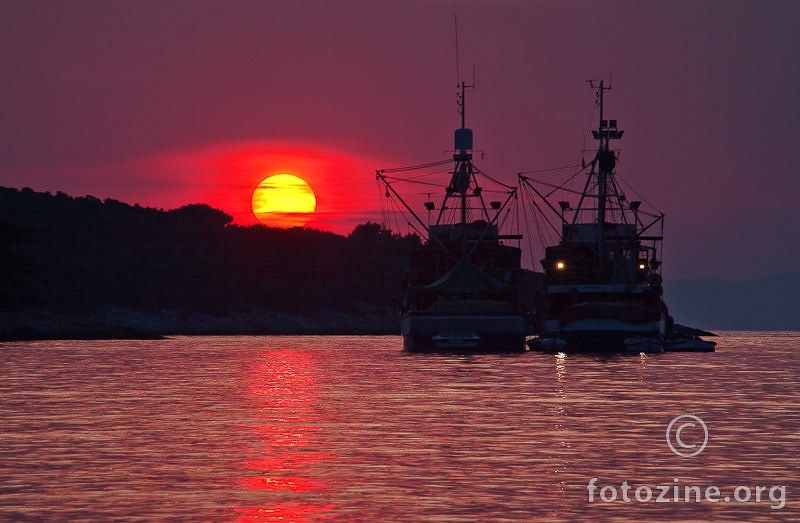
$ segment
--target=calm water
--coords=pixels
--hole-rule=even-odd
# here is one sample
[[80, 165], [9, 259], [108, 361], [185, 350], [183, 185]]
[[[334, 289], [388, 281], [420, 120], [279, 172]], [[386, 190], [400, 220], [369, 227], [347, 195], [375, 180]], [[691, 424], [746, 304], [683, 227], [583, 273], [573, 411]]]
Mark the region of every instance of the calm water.
[[[160, 341], [35, 342], [0, 344], [0, 520], [145, 521], [513, 521], [548, 520], [681, 521], [800, 520], [800, 374], [797, 363], [800, 333], [724, 333], [719, 339], [717, 353], [606, 357], [528, 353], [510, 356], [411, 355], [402, 352], [400, 337], [186, 337]], [[668, 450], [665, 433], [670, 420], [685, 412], [702, 418], [709, 430], [708, 446], [696, 457], [682, 458]], [[752, 489], [750, 502], [683, 502], [684, 486], [720, 487], [720, 499], [742, 485]], [[766, 489], [755, 503], [755, 486], [785, 486], [785, 506], [777, 511]], [[586, 486], [593, 477], [598, 487], [615, 486], [617, 501], [604, 504], [596, 491], [590, 504]], [[682, 502], [655, 503], [659, 485], [680, 485]], [[698, 424], [682, 431], [682, 443], [703, 442]], [[655, 493], [649, 502], [636, 502], [633, 489], [646, 485]], [[622, 502], [622, 482], [630, 484], [629, 503]]]

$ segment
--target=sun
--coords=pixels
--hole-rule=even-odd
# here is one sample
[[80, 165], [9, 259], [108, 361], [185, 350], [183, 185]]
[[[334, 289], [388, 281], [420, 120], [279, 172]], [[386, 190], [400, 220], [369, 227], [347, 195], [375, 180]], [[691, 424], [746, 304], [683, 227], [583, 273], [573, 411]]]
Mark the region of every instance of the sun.
[[262, 223], [269, 226], [286, 228], [304, 225], [313, 215], [316, 209], [316, 197], [310, 185], [300, 177], [290, 174], [278, 174], [268, 177], [261, 181], [255, 189], [252, 196], [252, 210], [257, 219]]

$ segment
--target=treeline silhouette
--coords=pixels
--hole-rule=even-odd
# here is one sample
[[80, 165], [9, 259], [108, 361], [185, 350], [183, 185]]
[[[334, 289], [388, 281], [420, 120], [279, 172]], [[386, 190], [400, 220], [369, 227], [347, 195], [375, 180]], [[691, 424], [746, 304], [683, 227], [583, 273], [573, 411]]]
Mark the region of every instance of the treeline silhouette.
[[348, 237], [306, 228], [281, 229], [258, 226], [244, 227], [232, 224], [232, 216], [203, 204], [194, 204], [168, 211], [131, 205], [114, 200], [35, 192], [30, 189], [0, 188], [0, 308], [9, 311], [25, 304], [57, 312], [83, 312], [113, 305], [139, 311], [156, 312], [166, 310], [218, 314], [255, 308], [306, 315], [321, 310], [352, 312], [364, 304], [389, 305], [399, 293], [408, 250], [420, 244], [416, 235], [399, 236], [375, 223], [359, 224]]

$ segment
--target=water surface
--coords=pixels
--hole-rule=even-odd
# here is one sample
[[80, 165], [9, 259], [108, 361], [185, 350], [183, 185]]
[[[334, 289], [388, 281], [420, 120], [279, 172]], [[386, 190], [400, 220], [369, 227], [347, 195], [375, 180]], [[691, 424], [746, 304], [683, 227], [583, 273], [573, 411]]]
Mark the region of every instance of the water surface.
[[[800, 378], [796, 362], [800, 333], [725, 332], [719, 339], [717, 353], [610, 356], [525, 354], [511, 355], [423, 355], [402, 353], [400, 337], [183, 337], [159, 341], [73, 341], [0, 344], [0, 520], [144, 521], [513, 521], [548, 520], [681, 521], [800, 520], [800, 435]], [[717, 486], [730, 502], [636, 502], [622, 502], [621, 484], [634, 486], [680, 485]], [[672, 418], [687, 413], [701, 417], [710, 431], [707, 447], [696, 457], [680, 458], [667, 447], [665, 431]], [[619, 499], [605, 504], [596, 491], [590, 504], [586, 485], [595, 477], [598, 487], [615, 486]], [[761, 503], [754, 502], [756, 486], [785, 486], [783, 509], [763, 491]], [[753, 497], [744, 504], [731, 498], [736, 486], [749, 486]], [[697, 443], [699, 429], [688, 428], [682, 439]]]

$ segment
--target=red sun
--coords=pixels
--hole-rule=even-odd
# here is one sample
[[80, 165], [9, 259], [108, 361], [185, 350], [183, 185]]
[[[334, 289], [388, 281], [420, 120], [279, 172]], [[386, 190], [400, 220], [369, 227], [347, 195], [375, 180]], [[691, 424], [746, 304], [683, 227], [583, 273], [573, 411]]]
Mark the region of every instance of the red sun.
[[151, 205], [173, 208], [190, 203], [205, 203], [232, 216], [234, 224], [244, 226], [256, 224], [285, 228], [300, 226], [343, 234], [349, 234], [355, 226], [366, 221], [380, 221], [381, 203], [376, 192], [375, 167], [392, 163], [338, 150], [306, 144], [265, 141], [249, 141], [213, 145], [200, 149], [176, 152], [157, 157], [147, 168], [157, 174], [159, 191], [150, 195], [146, 201]]
[[310, 185], [300, 177], [290, 174], [276, 174], [263, 179], [253, 191], [251, 202], [253, 213], [260, 222], [269, 226], [287, 228], [305, 225], [316, 210], [316, 196]]

